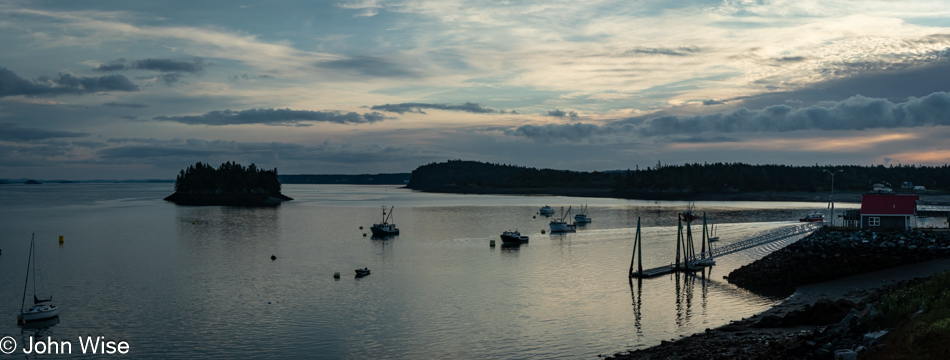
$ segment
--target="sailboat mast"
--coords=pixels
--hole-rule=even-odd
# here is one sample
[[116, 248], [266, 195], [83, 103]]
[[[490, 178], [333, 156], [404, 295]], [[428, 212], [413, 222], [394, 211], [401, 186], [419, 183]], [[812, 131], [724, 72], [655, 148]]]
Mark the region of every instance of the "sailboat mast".
[[[30, 268], [32, 262], [35, 233], [31, 239], [30, 253], [30, 257], [28, 259], [28, 264], [26, 277], [24, 285], [23, 297], [21, 303], [21, 313], [23, 312], [23, 308], [25, 304], [25, 298], [28, 284]], [[34, 284], [34, 293], [35, 291], [35, 282]]]
[[394, 205], [393, 205], [390, 210], [388, 215], [387, 216], [384, 220], [384, 224], [388, 222], [391, 217], [392, 213], [393, 208], [394, 210]]

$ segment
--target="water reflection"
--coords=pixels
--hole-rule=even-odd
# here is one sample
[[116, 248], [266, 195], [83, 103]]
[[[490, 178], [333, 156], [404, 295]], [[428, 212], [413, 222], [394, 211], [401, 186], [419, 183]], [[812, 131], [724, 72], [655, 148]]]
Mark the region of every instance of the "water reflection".
[[519, 250], [523, 247], [527, 247], [529, 243], [503, 243], [501, 246], [501, 251], [503, 255], [512, 256], [518, 256]]
[[629, 278], [630, 280], [631, 293], [633, 304], [634, 321], [634, 325], [636, 330], [636, 334], [638, 338], [643, 337], [642, 324], [642, 315], [641, 311], [642, 305], [642, 286], [643, 278], [636, 278], [636, 287], [634, 287], [633, 278]]

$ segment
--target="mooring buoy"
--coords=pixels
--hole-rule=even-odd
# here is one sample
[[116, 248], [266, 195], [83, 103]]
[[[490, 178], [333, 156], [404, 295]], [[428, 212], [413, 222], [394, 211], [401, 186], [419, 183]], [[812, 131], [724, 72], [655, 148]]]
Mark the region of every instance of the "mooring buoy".
[[276, 260], [276, 256], [274, 255], [272, 255], [271, 258], [272, 262], [274, 260]]

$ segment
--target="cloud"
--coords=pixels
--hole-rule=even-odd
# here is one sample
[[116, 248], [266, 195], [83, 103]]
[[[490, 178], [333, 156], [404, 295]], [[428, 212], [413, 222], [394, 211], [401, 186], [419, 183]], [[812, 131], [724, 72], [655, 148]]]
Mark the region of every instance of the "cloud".
[[107, 65], [103, 64], [93, 70], [104, 72], [127, 70], [145, 70], [163, 72], [177, 72], [196, 73], [202, 71], [206, 65], [203, 59], [197, 58], [190, 61], [181, 61], [169, 59], [147, 59], [137, 60], [129, 62], [125, 58], [120, 58]]
[[316, 63], [316, 66], [324, 69], [347, 72], [374, 77], [393, 78], [419, 77], [423, 76], [415, 71], [408, 68], [401, 64], [387, 60], [383, 58], [368, 56], [358, 56], [352, 58], [320, 62]]
[[477, 103], [466, 102], [466, 103], [458, 105], [439, 104], [419, 103], [408, 103], [394, 104], [376, 105], [371, 107], [371, 110], [377, 110], [397, 113], [402, 114], [407, 112], [425, 114], [425, 112], [421, 109], [432, 109], [454, 111], [460, 111], [474, 113], [493, 113], [499, 111], [491, 108], [484, 107]]
[[115, 91], [136, 91], [140, 89], [123, 75], [111, 75], [99, 77], [92, 77], [74, 76], [70, 74], [60, 74], [55, 77], [44, 76], [35, 81], [31, 81], [21, 78], [11, 70], [0, 67], [0, 97], [24, 95], [29, 96], [51, 96], [67, 94], [76, 94]]
[[88, 133], [56, 130], [48, 130], [33, 128], [23, 128], [15, 123], [0, 123], [0, 141], [24, 142], [28, 142], [51, 139], [62, 138], [71, 138], [88, 136]]
[[688, 56], [701, 51], [698, 47], [679, 47], [677, 48], [636, 48], [624, 51], [621, 55], [657, 55], [680, 56]]
[[612, 135], [649, 137], [683, 135], [716, 134], [747, 132], [786, 132], [804, 130], [858, 130], [920, 127], [925, 126], [950, 126], [950, 92], [938, 92], [919, 98], [913, 97], [903, 102], [896, 103], [885, 99], [870, 98], [858, 95], [843, 101], [830, 103], [825, 106], [794, 108], [787, 105], [775, 105], [755, 110], [742, 108], [731, 112], [688, 116], [664, 116], [646, 119], [639, 123], [622, 121], [606, 125], [577, 123], [571, 124], [526, 125], [505, 131], [505, 135], [526, 137], [541, 142], [560, 140], [575, 142], [598, 136]]
[[110, 102], [108, 103], [104, 103], [103, 106], [118, 107], [139, 108], [144, 108], [148, 107], [148, 105], [135, 103], [126, 103], [114, 102]]
[[250, 124], [285, 125], [298, 124], [302, 122], [328, 122], [342, 124], [354, 124], [371, 123], [391, 119], [378, 112], [360, 114], [353, 112], [345, 113], [338, 111], [319, 111], [263, 108], [238, 111], [226, 110], [212, 111], [203, 115], [191, 116], [159, 116], [152, 119], [163, 121], [172, 121], [192, 125], [211, 125], [216, 126], [227, 125]]
[[579, 114], [574, 111], [572, 111], [566, 112], [559, 109], [554, 109], [556, 110], [549, 111], [547, 112], [547, 116], [557, 117], [562, 118], [566, 116], [568, 116], [571, 118], [578, 118]]

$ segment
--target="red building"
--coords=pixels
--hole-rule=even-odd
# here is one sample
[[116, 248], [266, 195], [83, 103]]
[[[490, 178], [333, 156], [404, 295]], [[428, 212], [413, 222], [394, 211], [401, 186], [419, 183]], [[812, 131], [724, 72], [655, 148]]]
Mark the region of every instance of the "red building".
[[903, 195], [880, 193], [870, 193], [862, 195], [862, 203], [860, 212], [861, 222], [861, 228], [869, 230], [907, 230], [914, 228], [917, 203], [919, 196], [915, 195]]

